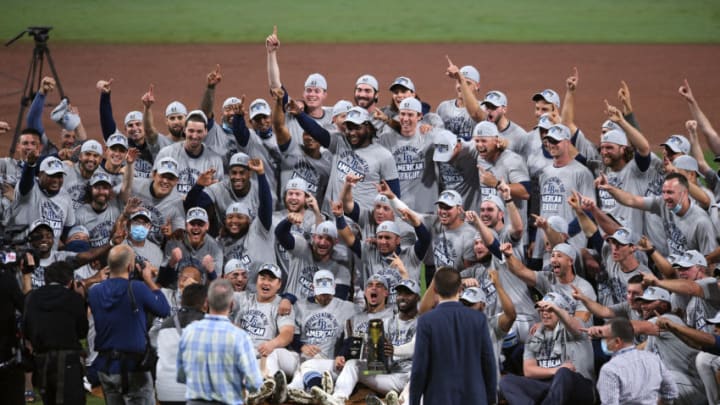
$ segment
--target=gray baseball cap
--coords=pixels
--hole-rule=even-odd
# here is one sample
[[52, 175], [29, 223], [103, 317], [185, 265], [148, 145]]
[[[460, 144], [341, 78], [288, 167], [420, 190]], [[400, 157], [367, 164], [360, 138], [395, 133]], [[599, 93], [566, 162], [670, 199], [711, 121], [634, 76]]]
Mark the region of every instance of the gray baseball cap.
[[489, 104], [494, 107], [507, 106], [508, 103], [506, 95], [502, 92], [495, 90], [493, 90], [487, 93], [486, 93], [485, 97], [481, 103], [481, 105]]
[[689, 154], [691, 146], [687, 138], [681, 135], [671, 135], [665, 142], [660, 145], [662, 146], [666, 146], [674, 152], [676, 153], [680, 153]]
[[558, 244], [553, 247], [552, 252], [559, 252], [564, 254], [568, 256], [574, 262], [576, 258], [577, 254], [577, 253], [576, 249], [572, 246], [566, 243], [562, 243]]
[[481, 289], [477, 287], [469, 287], [464, 290], [459, 299], [474, 304], [480, 302], [487, 303], [487, 298], [485, 292]]
[[560, 98], [557, 92], [551, 89], [546, 89], [534, 94], [532, 98], [533, 101], [538, 101], [542, 100], [546, 102], [554, 104], [559, 110], [560, 106]]
[[[558, 307], [566, 311], [570, 312], [572, 306], [568, 299], [563, 295], [556, 292], [549, 292], [540, 300], [542, 301], [549, 302], [554, 304]], [[535, 306], [538, 307], [537, 303]]]
[[416, 281], [408, 279], [404, 279], [399, 282], [398, 282], [394, 288], [395, 292], [396, 291], [402, 288], [406, 289], [412, 293], [418, 295], [420, 295], [421, 292], [420, 287]]
[[642, 296], [637, 297], [633, 298], [636, 300], [649, 301], [654, 301], [658, 300], [665, 301], [671, 304], [671, 300], [670, 293], [666, 290], [655, 286], [651, 286], [646, 288]]
[[632, 231], [627, 228], [621, 227], [615, 231], [612, 235], [607, 238], [612, 239], [616, 241], [622, 245], [636, 245], [639, 240], [636, 235], [634, 235]]
[[628, 146], [628, 142], [626, 134], [624, 132], [613, 129], [601, 135], [601, 143], [611, 143], [623, 146]]
[[564, 125], [560, 124], [556, 124], [549, 128], [548, 132], [545, 136], [545, 138], [551, 138], [557, 141], [570, 140], [571, 138], [571, 133], [568, 127]]
[[707, 261], [705, 257], [699, 251], [695, 250], [687, 250], [684, 254], [680, 256], [675, 258], [671, 263], [674, 267], [678, 267], [687, 268], [694, 266], [698, 266], [707, 267]]

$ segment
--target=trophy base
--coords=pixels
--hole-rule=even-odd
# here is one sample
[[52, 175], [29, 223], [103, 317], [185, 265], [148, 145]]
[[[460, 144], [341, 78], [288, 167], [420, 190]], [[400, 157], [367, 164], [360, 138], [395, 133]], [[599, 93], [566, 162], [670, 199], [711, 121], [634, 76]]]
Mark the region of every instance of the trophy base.
[[389, 374], [386, 366], [383, 362], [377, 361], [370, 361], [365, 363], [365, 367], [362, 368], [361, 374], [366, 376], [371, 375]]

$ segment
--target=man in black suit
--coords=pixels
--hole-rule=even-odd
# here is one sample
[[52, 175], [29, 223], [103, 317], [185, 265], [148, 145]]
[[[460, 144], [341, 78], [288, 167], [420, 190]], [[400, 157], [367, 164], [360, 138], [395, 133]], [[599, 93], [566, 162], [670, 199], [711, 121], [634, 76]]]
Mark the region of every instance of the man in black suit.
[[488, 324], [484, 314], [465, 307], [458, 302], [461, 283], [460, 274], [451, 268], [442, 266], [435, 274], [432, 289], [439, 298], [439, 303], [435, 309], [421, 316], [417, 323], [415, 348], [410, 383], [410, 405], [419, 405], [422, 397], [425, 404], [496, 404], [497, 374]]

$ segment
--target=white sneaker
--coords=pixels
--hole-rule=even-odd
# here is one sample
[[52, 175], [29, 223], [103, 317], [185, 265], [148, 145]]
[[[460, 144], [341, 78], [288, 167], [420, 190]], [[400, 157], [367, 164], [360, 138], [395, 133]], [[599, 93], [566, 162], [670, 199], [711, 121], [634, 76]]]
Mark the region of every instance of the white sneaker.
[[285, 374], [282, 370], [278, 370], [274, 375], [273, 378], [275, 382], [275, 389], [271, 397], [270, 402], [274, 404], [281, 404], [287, 402], [288, 394], [287, 383]]
[[385, 405], [399, 405], [399, 397], [397, 392], [390, 390], [386, 395], [384, 399], [385, 399]]
[[321, 384], [322, 386], [322, 390], [331, 395], [334, 391], [334, 381], [332, 375], [329, 371], [324, 371], [322, 374], [322, 380]]
[[293, 402], [301, 404], [314, 404], [315, 400], [313, 396], [301, 389], [289, 388], [288, 391], [288, 399]]
[[247, 401], [248, 405], [254, 405], [259, 404], [272, 395], [274, 391], [275, 387], [275, 380], [268, 378], [266, 378], [258, 391], [248, 394]]
[[326, 392], [320, 387], [314, 387], [310, 390], [313, 396], [321, 405], [343, 405], [346, 403], [346, 399], [340, 398], [335, 397], [330, 394]]

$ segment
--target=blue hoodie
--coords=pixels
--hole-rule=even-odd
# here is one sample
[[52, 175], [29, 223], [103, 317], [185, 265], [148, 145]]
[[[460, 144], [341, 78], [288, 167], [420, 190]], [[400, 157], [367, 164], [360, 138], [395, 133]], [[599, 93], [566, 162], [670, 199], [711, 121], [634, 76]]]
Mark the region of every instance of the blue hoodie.
[[[140, 281], [132, 281], [132, 287], [138, 311], [134, 314], [128, 291], [128, 280], [123, 278], [110, 278], [89, 289], [88, 300], [93, 316], [96, 333], [95, 342], [95, 350], [99, 352], [115, 350], [121, 352], [143, 353], [146, 345], [145, 330], [147, 324], [146, 317], [146, 311], [159, 317], [167, 317], [170, 313], [170, 307], [166, 299], [160, 290], [151, 291], [147, 285]], [[101, 355], [97, 358], [99, 370], [104, 370], [106, 359]], [[119, 373], [119, 365], [114, 361], [109, 370], [110, 374]]]

